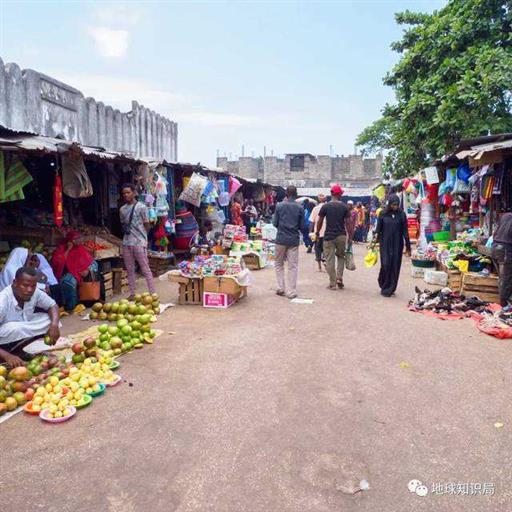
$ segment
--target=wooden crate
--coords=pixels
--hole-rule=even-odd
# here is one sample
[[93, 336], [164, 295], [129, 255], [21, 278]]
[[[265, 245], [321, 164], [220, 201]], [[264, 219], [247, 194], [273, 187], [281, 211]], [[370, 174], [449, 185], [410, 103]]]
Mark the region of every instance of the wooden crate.
[[161, 275], [169, 270], [171, 266], [171, 259], [165, 258], [161, 258], [150, 256], [148, 256], [149, 265], [152, 273], [155, 277]]
[[202, 305], [202, 302], [204, 287], [202, 278], [192, 278], [180, 275], [181, 274], [169, 274], [169, 281], [174, 282], [179, 284], [179, 288], [178, 301], [180, 305]]
[[483, 276], [477, 273], [469, 272], [464, 275], [463, 282], [465, 286], [473, 286], [485, 288], [492, 290], [493, 289], [498, 289], [499, 283], [499, 279], [497, 275], [492, 274], [488, 276]]
[[485, 301], [499, 303], [499, 279], [497, 275], [481, 276], [480, 274], [469, 272], [463, 275], [462, 293], [467, 296], [476, 296]]
[[462, 273], [458, 270], [449, 269], [449, 268], [442, 264], [437, 265], [438, 270], [445, 272], [448, 276], [447, 287], [451, 289], [451, 290], [455, 292], [460, 293], [462, 288]]

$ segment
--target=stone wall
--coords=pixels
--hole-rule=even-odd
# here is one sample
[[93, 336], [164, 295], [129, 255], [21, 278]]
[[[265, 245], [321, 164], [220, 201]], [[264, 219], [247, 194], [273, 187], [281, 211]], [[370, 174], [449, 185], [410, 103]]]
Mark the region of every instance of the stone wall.
[[272, 156], [254, 158], [248, 157], [243, 157], [235, 161], [230, 161], [225, 157], [218, 157], [217, 166], [232, 174], [248, 179], [259, 179], [267, 183], [275, 185], [295, 185], [299, 187], [326, 187], [335, 182], [357, 181], [380, 177], [382, 164], [382, 157], [367, 159], [359, 155], [352, 155], [331, 157], [327, 155], [317, 155], [303, 154], [304, 168], [299, 171], [296, 166], [292, 167], [291, 162], [294, 155], [286, 155], [283, 159]]
[[177, 162], [177, 124], [134, 101], [130, 112], [124, 113], [92, 98], [86, 97], [78, 90], [55, 79], [30, 69], [21, 70], [17, 64], [11, 63], [5, 65], [0, 57], [0, 125], [18, 131], [26, 131], [50, 137], [59, 137], [92, 146], [99, 146], [109, 150], [133, 154], [137, 157], [149, 157], [155, 159], [164, 159], [170, 162]]

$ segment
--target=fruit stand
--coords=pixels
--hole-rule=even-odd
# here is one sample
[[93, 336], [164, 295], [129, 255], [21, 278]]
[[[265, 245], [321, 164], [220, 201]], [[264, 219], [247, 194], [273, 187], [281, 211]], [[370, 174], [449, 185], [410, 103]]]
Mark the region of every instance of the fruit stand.
[[[151, 324], [156, 321], [160, 308], [158, 295], [146, 293], [136, 296], [137, 302], [130, 302], [125, 299], [115, 303], [96, 304], [91, 316], [113, 322], [91, 327], [83, 333], [71, 336], [75, 341], [71, 342], [61, 351], [36, 355], [24, 366], [20, 366], [8, 371], [5, 366], [0, 365], [0, 422], [8, 413], [13, 414], [22, 408], [29, 415], [39, 416], [42, 421], [57, 423], [68, 420], [76, 414], [77, 410], [92, 404], [94, 398], [102, 394], [109, 388], [122, 382], [122, 377], [113, 372], [121, 365], [116, 358], [152, 343], [160, 333], [152, 328]], [[48, 351], [53, 349], [51, 340], [45, 336]]]

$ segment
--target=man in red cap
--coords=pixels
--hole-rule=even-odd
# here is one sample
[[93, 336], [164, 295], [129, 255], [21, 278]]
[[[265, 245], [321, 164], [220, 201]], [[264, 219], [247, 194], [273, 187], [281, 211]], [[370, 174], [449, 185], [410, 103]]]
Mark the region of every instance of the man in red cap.
[[[326, 223], [325, 232], [323, 237], [324, 243], [324, 254], [326, 261], [326, 269], [329, 275], [330, 282], [329, 289], [333, 290], [344, 287], [343, 280], [343, 274], [345, 266], [345, 254], [347, 243], [347, 232], [350, 238], [350, 232], [347, 228], [347, 224], [350, 220], [350, 215], [348, 207], [341, 200], [344, 191], [340, 185], [336, 184], [331, 186], [331, 201], [323, 205], [320, 210], [316, 230], [317, 237], [319, 237], [324, 223]], [[351, 242], [349, 238], [348, 242], [349, 246]]]

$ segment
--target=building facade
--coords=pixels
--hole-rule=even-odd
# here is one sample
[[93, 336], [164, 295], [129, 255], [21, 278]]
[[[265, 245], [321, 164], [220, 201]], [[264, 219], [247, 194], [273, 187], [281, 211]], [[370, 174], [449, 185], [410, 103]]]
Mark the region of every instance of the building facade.
[[294, 185], [300, 188], [323, 188], [328, 187], [333, 183], [339, 183], [346, 187], [357, 188], [368, 188], [377, 183], [380, 179], [382, 168], [382, 156], [378, 154], [377, 158], [364, 158], [360, 155], [336, 156], [332, 157], [327, 155], [314, 155], [307, 153], [287, 154], [283, 159], [274, 156], [256, 157], [242, 157], [235, 161], [230, 161], [225, 157], [217, 157], [217, 166], [228, 172], [250, 180], [260, 180], [273, 185], [285, 186]]
[[107, 150], [121, 152], [142, 158], [146, 157], [171, 162], [177, 162], [177, 141], [178, 131], [176, 123], [133, 101], [131, 111], [124, 113], [90, 97], [86, 97], [78, 90], [51, 77], [30, 69], [23, 70], [15, 63], [4, 64], [0, 58], [0, 125], [16, 131], [25, 131], [51, 137], [57, 137], [87, 145], [103, 147]]

